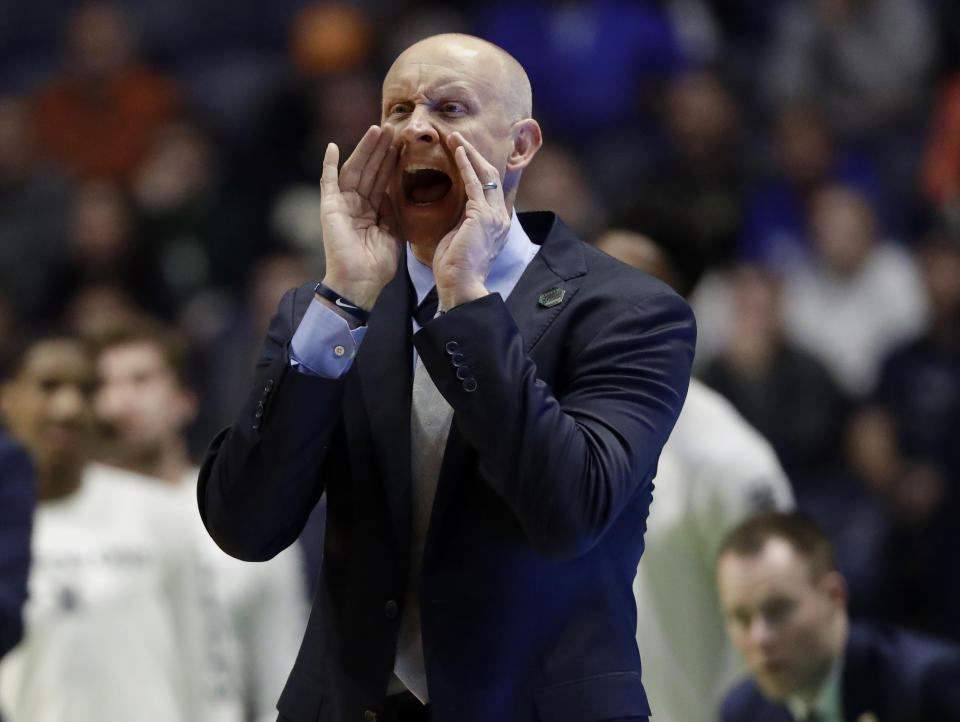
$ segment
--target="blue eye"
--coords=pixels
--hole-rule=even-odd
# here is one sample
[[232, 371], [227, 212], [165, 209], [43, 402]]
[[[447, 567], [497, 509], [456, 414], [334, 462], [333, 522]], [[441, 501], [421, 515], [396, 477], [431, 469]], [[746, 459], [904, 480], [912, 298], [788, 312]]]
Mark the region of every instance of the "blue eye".
[[389, 115], [405, 114], [410, 112], [410, 108], [408, 104], [399, 103], [391, 106], [389, 110]]
[[466, 110], [465, 106], [460, 103], [454, 102], [446, 102], [441, 105], [442, 112], [452, 114], [457, 114], [464, 113]]

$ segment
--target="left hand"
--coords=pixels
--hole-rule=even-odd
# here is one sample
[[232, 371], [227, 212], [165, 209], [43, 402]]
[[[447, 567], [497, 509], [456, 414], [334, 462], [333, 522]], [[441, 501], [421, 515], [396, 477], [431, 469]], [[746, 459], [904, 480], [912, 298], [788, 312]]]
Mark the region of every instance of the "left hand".
[[[433, 269], [436, 281], [440, 307], [446, 310], [489, 294], [484, 284], [493, 262], [502, 249], [507, 239], [511, 221], [510, 213], [506, 210], [500, 174], [460, 133], [452, 133], [448, 141], [454, 152], [454, 158], [463, 182], [467, 199], [461, 221], [440, 240], [433, 257]], [[496, 189], [484, 190], [481, 183], [497, 183]]]

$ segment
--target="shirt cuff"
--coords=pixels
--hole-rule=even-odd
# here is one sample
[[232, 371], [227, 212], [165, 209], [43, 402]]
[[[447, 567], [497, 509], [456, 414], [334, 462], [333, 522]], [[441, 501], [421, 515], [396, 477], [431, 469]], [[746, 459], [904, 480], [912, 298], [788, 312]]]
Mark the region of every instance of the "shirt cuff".
[[290, 349], [290, 363], [298, 372], [328, 378], [340, 378], [350, 367], [368, 327], [364, 326], [351, 330], [347, 321], [315, 298], [311, 302], [303, 318], [291, 340]]

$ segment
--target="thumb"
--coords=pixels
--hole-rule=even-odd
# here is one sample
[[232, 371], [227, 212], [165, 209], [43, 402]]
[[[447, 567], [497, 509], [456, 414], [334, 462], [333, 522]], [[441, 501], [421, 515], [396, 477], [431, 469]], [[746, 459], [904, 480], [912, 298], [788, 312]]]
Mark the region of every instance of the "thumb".
[[339, 194], [338, 173], [339, 149], [335, 143], [332, 142], [327, 145], [324, 156], [322, 166], [322, 173], [320, 181], [321, 193], [321, 198], [332, 195]]

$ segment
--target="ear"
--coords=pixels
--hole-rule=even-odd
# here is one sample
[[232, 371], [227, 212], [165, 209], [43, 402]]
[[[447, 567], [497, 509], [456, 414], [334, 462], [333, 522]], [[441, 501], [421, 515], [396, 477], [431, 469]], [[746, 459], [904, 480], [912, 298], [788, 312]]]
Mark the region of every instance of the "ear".
[[13, 403], [12, 396], [11, 381], [0, 383], [0, 422], [11, 417], [11, 408]]
[[508, 160], [506, 168], [507, 171], [520, 171], [528, 165], [542, 144], [542, 134], [538, 123], [532, 117], [516, 122], [513, 129], [514, 139], [514, 148]]
[[199, 403], [197, 393], [191, 389], [182, 389], [179, 394], [180, 398], [181, 417], [185, 427], [191, 424], [197, 418], [199, 407]]
[[848, 594], [847, 585], [843, 576], [838, 571], [832, 571], [825, 574], [821, 582], [822, 587], [828, 597], [835, 606], [845, 608], [847, 604]]

